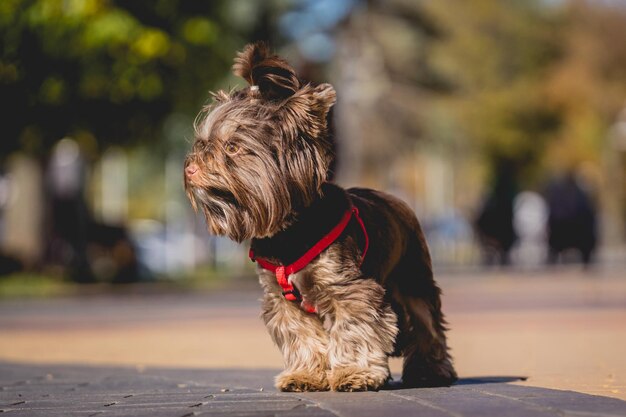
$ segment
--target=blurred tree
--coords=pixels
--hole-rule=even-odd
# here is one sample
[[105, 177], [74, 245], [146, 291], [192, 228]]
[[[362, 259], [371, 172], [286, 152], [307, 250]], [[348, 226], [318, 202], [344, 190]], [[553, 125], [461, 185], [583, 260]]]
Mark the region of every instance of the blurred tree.
[[555, 9], [548, 7], [540, 0], [523, 1], [478, 0], [469, 3], [456, 0], [443, 0], [436, 2], [428, 2], [428, 10], [436, 23], [445, 30], [441, 40], [434, 45], [431, 56], [433, 66], [439, 70], [453, 86], [453, 94], [443, 97], [443, 106], [452, 110], [451, 114], [456, 120], [464, 137], [478, 147], [493, 171], [504, 160], [518, 168], [517, 178], [530, 182], [536, 177], [537, 169], [547, 143], [559, 126], [560, 116], [557, 110], [549, 104], [544, 86], [545, 75], [559, 58], [561, 51], [561, 21]]
[[569, 3], [565, 10], [563, 33], [563, 48], [561, 60], [554, 65], [546, 79], [546, 89], [549, 105], [558, 110], [561, 118], [561, 125], [554, 142], [552, 142], [545, 155], [544, 164], [567, 169], [586, 161], [599, 164], [602, 159], [610, 127], [617, 119], [618, 114], [624, 106], [626, 98], [626, 41], [626, 7], [618, 2], [614, 4], [590, 1], [575, 0]]
[[[339, 178], [343, 183], [388, 188], [397, 186], [398, 176], [390, 167], [401, 155], [412, 154], [415, 143], [424, 134], [424, 104], [428, 95], [434, 92], [445, 92], [449, 87], [429, 63], [427, 58], [430, 45], [439, 35], [439, 29], [425, 12], [423, 1], [389, 0], [369, 0], [360, 2], [343, 1], [338, 3], [352, 3], [354, 8], [348, 16], [339, 22], [336, 39], [336, 53], [333, 59], [332, 78], [338, 91], [339, 100], [336, 108], [340, 155]], [[312, 44], [325, 44], [314, 34], [309, 37], [317, 41]]]
[[610, 144], [610, 130], [626, 104], [626, 41], [626, 4], [622, 2], [601, 2], [586, 0], [571, 0], [564, 11], [563, 44], [562, 58], [553, 68], [546, 80], [546, 88], [549, 105], [558, 110], [561, 118], [561, 126], [542, 159], [545, 170], [576, 171], [578, 179], [602, 210], [604, 215], [600, 217], [602, 227], [601, 234], [603, 242], [623, 242], [626, 228], [626, 193], [625, 180], [626, 164], [615, 147]]
[[[128, 202], [119, 203], [131, 213], [143, 210], [139, 216], [162, 218], [176, 193], [182, 193], [178, 166], [188, 145], [183, 137], [191, 134], [193, 116], [207, 99], [209, 88], [225, 87], [223, 79], [228, 76], [234, 52], [253, 36], [262, 36], [270, 32], [271, 20], [258, 18], [266, 8], [253, 1], [137, 0], [1, 0], [0, 5], [0, 110], [3, 115], [3, 136], [0, 142], [0, 170], [7, 166], [8, 156], [16, 151], [29, 154], [28, 159], [35, 165], [48, 165], [48, 170], [36, 170], [49, 177], [55, 158], [48, 158], [54, 145], [67, 136], [73, 137], [87, 158], [80, 188], [69, 199], [59, 198], [48, 182], [36, 188], [40, 194], [44, 188], [44, 203], [31, 223], [46, 217], [45, 232], [33, 237], [45, 250], [44, 259], [30, 259], [28, 264], [54, 263], [68, 267], [70, 276], [79, 281], [90, 281], [100, 275], [94, 262], [87, 266], [87, 259], [96, 252], [93, 248], [121, 248], [118, 243], [128, 243], [123, 214], [117, 217], [121, 225], [101, 224], [97, 211], [86, 200], [85, 186], [99, 187], [100, 195], [92, 200], [112, 202], [103, 190], [114, 190], [114, 183], [119, 183], [119, 194], [128, 195]], [[146, 157], [131, 165], [129, 173], [102, 178], [102, 170], [89, 169], [101, 151], [119, 143]], [[116, 250], [115, 254], [125, 253], [124, 259], [133, 259], [132, 250]], [[131, 273], [123, 280], [138, 279], [137, 274]], [[12, 189], [22, 189], [24, 184], [16, 184]], [[100, 174], [100, 181], [89, 181]], [[33, 201], [22, 203], [32, 208]]]
[[100, 0], [8, 0], [0, 2], [0, 108], [3, 115], [3, 139], [0, 145], [0, 156], [18, 148], [42, 154], [56, 141], [69, 134], [103, 144], [149, 140], [158, 143], [162, 120], [173, 111], [185, 111], [194, 115], [200, 103], [206, 99], [208, 89], [224, 76], [231, 64], [233, 51], [244, 42], [239, 36], [242, 31], [224, 18], [226, 1], [197, 2], [192, 0], [126, 1]]

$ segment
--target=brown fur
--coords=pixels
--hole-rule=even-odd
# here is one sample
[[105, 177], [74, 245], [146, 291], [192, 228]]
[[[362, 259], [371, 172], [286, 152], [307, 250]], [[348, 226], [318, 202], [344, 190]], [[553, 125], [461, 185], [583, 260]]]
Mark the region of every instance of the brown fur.
[[439, 386], [454, 383], [456, 376], [446, 344], [444, 317], [441, 311], [440, 292], [433, 279], [430, 256], [420, 225], [411, 210], [401, 201], [384, 193], [365, 189], [344, 190], [326, 181], [333, 156], [327, 129], [327, 114], [336, 100], [333, 86], [303, 84], [286, 61], [270, 53], [266, 45], [259, 43], [247, 47], [237, 56], [233, 70], [251, 86], [229, 93], [221, 91], [214, 94], [215, 103], [203, 110], [196, 123], [196, 139], [185, 165], [185, 188], [194, 208], [203, 212], [210, 232], [228, 237], [239, 242], [249, 239], [256, 254], [275, 263], [288, 264], [302, 254], [333, 227], [337, 218], [350, 206], [358, 207], [371, 240], [369, 251], [362, 263], [363, 239], [359, 228], [353, 221], [336, 241], [303, 269], [288, 278], [303, 296], [302, 304], [316, 306], [317, 314], [306, 313], [298, 304], [285, 299], [273, 273], [259, 267], [259, 279], [264, 291], [262, 317], [272, 338], [283, 354], [286, 369], [276, 377], [276, 386], [282, 391], [357, 390], [379, 389], [389, 378], [388, 355], [404, 355], [403, 380], [406, 386]]

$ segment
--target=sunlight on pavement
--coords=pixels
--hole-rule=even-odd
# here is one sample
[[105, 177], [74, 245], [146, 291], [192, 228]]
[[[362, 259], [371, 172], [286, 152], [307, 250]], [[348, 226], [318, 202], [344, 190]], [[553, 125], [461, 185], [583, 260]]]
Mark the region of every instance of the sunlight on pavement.
[[[460, 377], [492, 376], [497, 377], [529, 377], [522, 385], [569, 390], [626, 399], [626, 362], [623, 357], [623, 347], [626, 343], [626, 283], [614, 273], [588, 277], [575, 273], [530, 276], [494, 274], [480, 276], [448, 276], [439, 278], [444, 291], [444, 306], [450, 326], [450, 343]], [[15, 312], [10, 303], [1, 305], [0, 360], [10, 362], [121, 365], [134, 367], [219, 368], [282, 368], [280, 353], [272, 344], [259, 317], [258, 293], [250, 292], [229, 298], [222, 295], [177, 295], [165, 300], [152, 300], [149, 296], [129, 299], [73, 300], [27, 301]], [[401, 371], [401, 360], [393, 359], [390, 365], [395, 375]]]

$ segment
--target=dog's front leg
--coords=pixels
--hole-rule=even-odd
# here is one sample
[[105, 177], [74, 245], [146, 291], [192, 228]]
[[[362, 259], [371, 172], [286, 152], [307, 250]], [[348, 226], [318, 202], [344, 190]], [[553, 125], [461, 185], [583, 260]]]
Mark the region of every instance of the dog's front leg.
[[298, 304], [287, 300], [282, 296], [281, 289], [276, 283], [276, 279], [271, 273], [263, 272], [259, 278], [264, 289], [264, 293], [262, 309], [262, 317], [273, 341], [280, 349], [283, 355], [285, 366], [285, 370], [278, 375], [275, 380], [275, 386], [282, 391], [323, 391], [329, 389], [327, 377], [328, 362], [327, 358], [328, 336], [324, 330], [318, 316], [303, 311]]
[[326, 291], [328, 298], [323, 318], [329, 333], [328, 357], [330, 368], [328, 378], [331, 390], [346, 391], [377, 390], [386, 383], [390, 376], [388, 364], [388, 355], [392, 352], [397, 331], [397, 319], [391, 308], [384, 300], [384, 289], [372, 279], [358, 278], [348, 283], [343, 282], [338, 285], [330, 285]]

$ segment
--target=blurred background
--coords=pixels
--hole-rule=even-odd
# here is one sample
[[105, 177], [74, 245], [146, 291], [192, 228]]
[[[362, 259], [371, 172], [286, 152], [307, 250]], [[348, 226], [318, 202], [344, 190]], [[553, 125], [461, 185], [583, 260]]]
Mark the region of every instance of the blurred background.
[[2, 118], [0, 157], [0, 283], [5, 293], [65, 283], [125, 283], [141, 281], [207, 281], [253, 275], [244, 247], [208, 235], [201, 218], [193, 215], [182, 189], [182, 162], [192, 140], [192, 121], [212, 90], [234, 88], [243, 84], [229, 72], [235, 52], [251, 41], [266, 40], [295, 66], [306, 81], [334, 83], [339, 98], [333, 117], [338, 153], [335, 179], [344, 186], [358, 185], [382, 189], [402, 197], [415, 209], [426, 230], [437, 269], [463, 270], [486, 266], [539, 269], [555, 264], [625, 264], [626, 217], [626, 4], [619, 0], [436, 0], [319, 0], [225, 1], [3, 0], [0, 5], [0, 102]]

